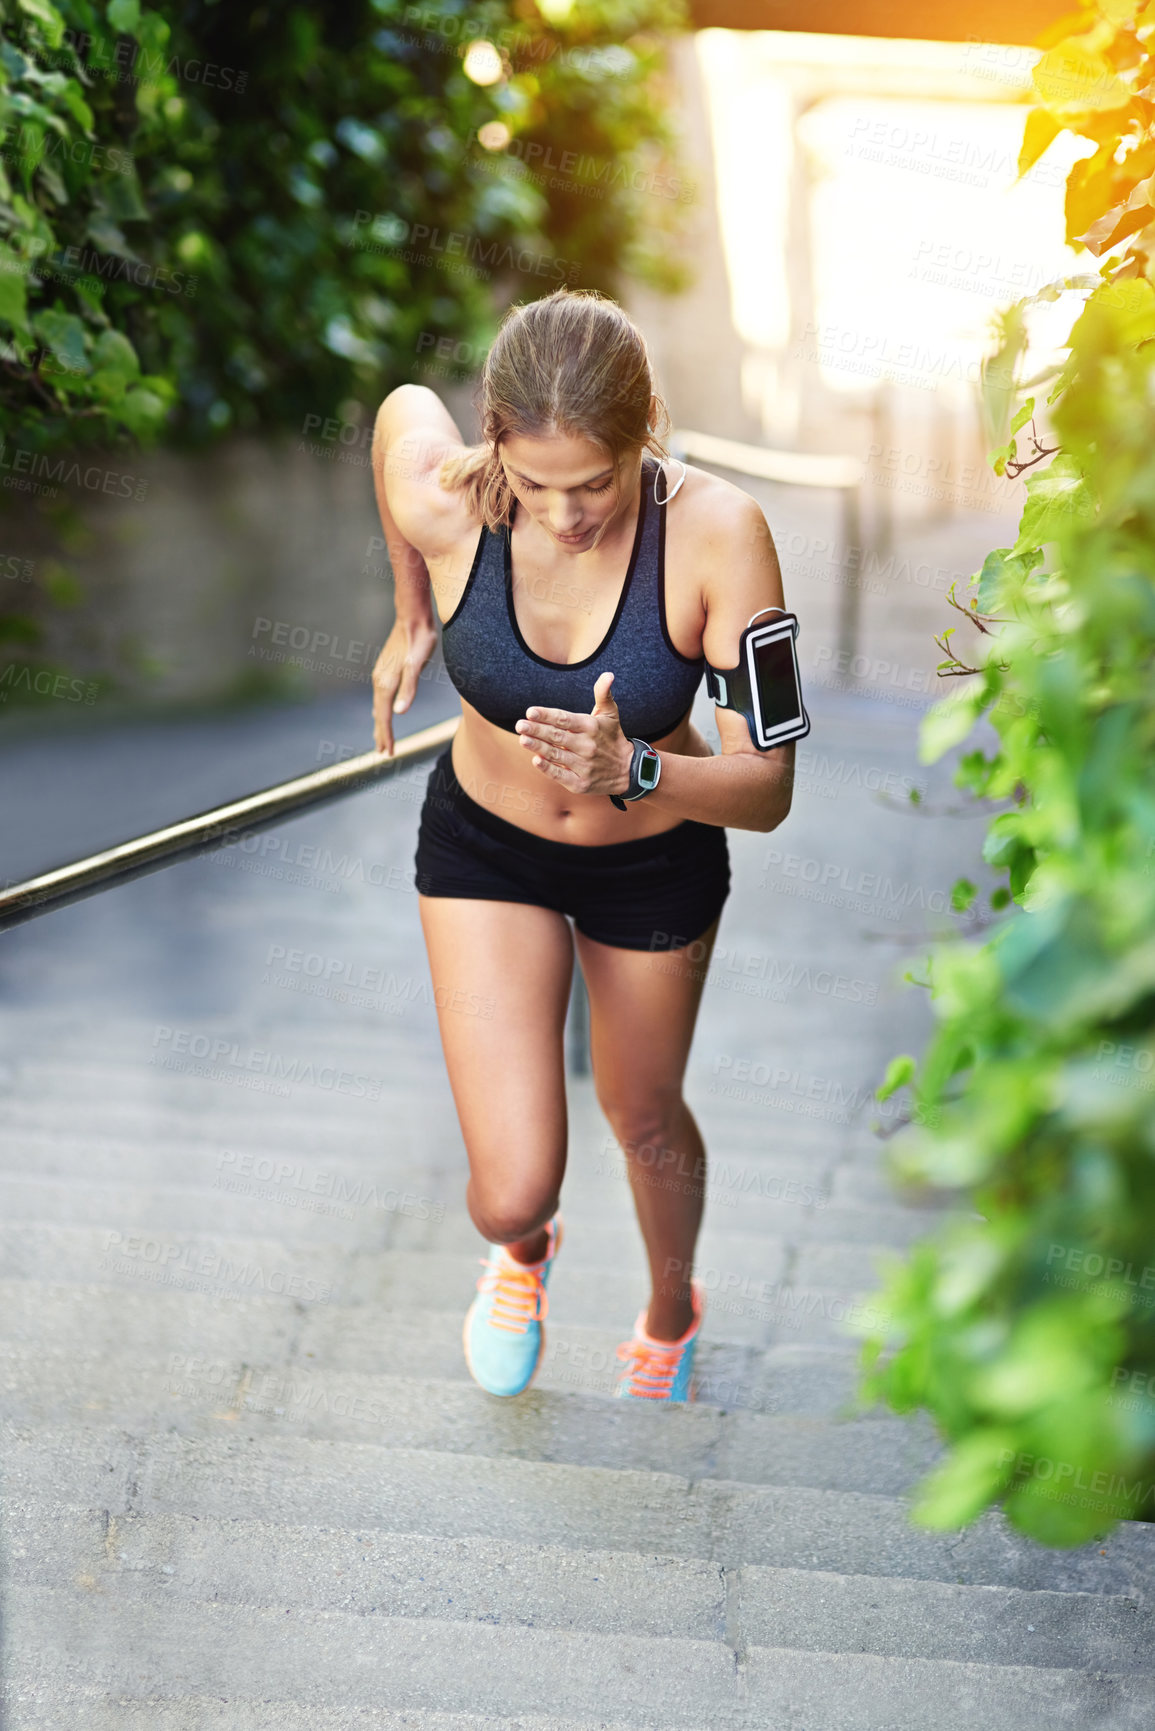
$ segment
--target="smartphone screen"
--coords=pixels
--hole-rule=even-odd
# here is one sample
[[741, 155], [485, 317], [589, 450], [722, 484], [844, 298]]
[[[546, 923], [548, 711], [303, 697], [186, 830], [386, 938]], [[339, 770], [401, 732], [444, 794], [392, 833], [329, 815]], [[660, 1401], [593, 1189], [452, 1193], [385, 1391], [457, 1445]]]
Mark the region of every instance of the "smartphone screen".
[[761, 710], [765, 737], [772, 736], [777, 729], [788, 724], [801, 725], [803, 714], [792, 637], [786, 633], [781, 633], [773, 638], [753, 645], [754, 670], [761, 699]]

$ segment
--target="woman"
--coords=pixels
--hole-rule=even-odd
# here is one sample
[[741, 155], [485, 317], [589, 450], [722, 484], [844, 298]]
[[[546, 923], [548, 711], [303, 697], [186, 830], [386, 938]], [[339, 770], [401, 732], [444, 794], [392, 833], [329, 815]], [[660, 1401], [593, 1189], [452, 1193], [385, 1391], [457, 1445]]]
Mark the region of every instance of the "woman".
[[[404, 384], [384, 399], [374, 431], [374, 484], [395, 577], [397, 619], [373, 672], [376, 748], [393, 752], [392, 715], [407, 709], [436, 640], [435, 601], [447, 670], [462, 699], [463, 723], [431, 774], [418, 836], [416, 880], [448, 1072], [469, 1158], [468, 1209], [492, 1251], [464, 1326], [469, 1371], [490, 1392], [510, 1396], [528, 1387], [543, 1353], [547, 1276], [562, 1239], [558, 1200], [568, 1151], [563, 1039], [575, 940], [589, 995], [591, 1059], [598, 1100], [623, 1148], [650, 1267], [652, 1298], [622, 1347], [621, 1398], [692, 1399], [691, 1369], [704, 1304], [700, 1282], [668, 1275], [691, 1269], [706, 1185], [703, 1139], [682, 1097], [682, 1079], [729, 875], [725, 825], [769, 832], [790, 810], [794, 744], [758, 753], [740, 714], [717, 710], [722, 755], [715, 756], [689, 719], [704, 664], [735, 665], [740, 631], [757, 609], [785, 605], [777, 558], [761, 508], [727, 481], [687, 467], [671, 488], [659, 434], [670, 426], [640, 333], [617, 303], [595, 292], [563, 290], [507, 312], [486, 362], [481, 387], [482, 446], [470, 448], [432, 390]], [[696, 1179], [673, 1189], [653, 1185], [636, 1155], [657, 1145], [671, 1169]], [[447, 1006], [477, 1001], [461, 992], [495, 1000], [491, 1021], [455, 1013]]]

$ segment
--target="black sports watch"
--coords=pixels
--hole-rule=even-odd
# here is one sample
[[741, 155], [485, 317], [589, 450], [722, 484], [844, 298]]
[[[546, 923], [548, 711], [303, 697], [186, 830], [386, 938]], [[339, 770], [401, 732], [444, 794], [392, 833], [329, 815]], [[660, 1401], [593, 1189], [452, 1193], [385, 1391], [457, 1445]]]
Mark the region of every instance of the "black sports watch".
[[623, 796], [609, 795], [613, 804], [624, 811], [627, 805], [654, 791], [658, 785], [661, 771], [661, 760], [656, 750], [644, 741], [636, 738], [631, 741], [633, 748], [628, 791]]

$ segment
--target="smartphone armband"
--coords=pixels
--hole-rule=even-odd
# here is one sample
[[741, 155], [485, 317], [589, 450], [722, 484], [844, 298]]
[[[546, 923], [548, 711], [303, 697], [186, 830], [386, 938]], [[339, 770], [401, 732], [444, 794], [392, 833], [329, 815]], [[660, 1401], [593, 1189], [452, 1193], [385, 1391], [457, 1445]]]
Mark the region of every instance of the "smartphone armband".
[[[810, 723], [803, 704], [796, 646], [799, 625], [796, 615], [776, 607], [758, 610], [740, 635], [738, 665], [725, 671], [706, 665], [707, 691], [718, 707], [733, 709], [744, 716], [755, 748], [765, 751], [809, 733]], [[753, 621], [769, 611], [783, 616], [779, 619], [756, 626]]]

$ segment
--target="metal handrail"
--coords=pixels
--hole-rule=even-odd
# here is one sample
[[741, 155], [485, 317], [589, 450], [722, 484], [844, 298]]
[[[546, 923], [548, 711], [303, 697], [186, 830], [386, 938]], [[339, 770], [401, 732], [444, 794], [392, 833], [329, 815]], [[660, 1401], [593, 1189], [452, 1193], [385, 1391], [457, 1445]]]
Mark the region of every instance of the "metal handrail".
[[752, 445], [688, 429], [678, 429], [671, 441], [680, 456], [701, 461], [783, 484], [841, 489], [861, 485], [865, 477], [864, 463], [859, 459], [848, 455], [785, 451]]
[[183, 859], [216, 850], [224, 844], [270, 828], [290, 814], [342, 798], [391, 774], [400, 766], [407, 767], [431, 757], [453, 738], [461, 719], [457, 716], [397, 740], [391, 757], [373, 751], [277, 785], [120, 844], [0, 891], [0, 930], [11, 928], [44, 913]]
[[[453, 739], [460, 722], [460, 715], [397, 740], [392, 757], [373, 751], [223, 805], [0, 890], [0, 931], [16, 927], [40, 915], [151, 872], [271, 828], [291, 814], [340, 799], [392, 774], [397, 768], [425, 761]], [[670, 442], [675, 454], [782, 484], [835, 488], [843, 493], [846, 546], [854, 545], [863, 466], [854, 458], [832, 455], [778, 452], [680, 428]], [[570, 1072], [584, 1076], [590, 1071], [588, 1001], [579, 963], [574, 968], [567, 1028], [567, 1056]], [[852, 649], [857, 633], [858, 586], [848, 574], [840, 616], [840, 647]]]

